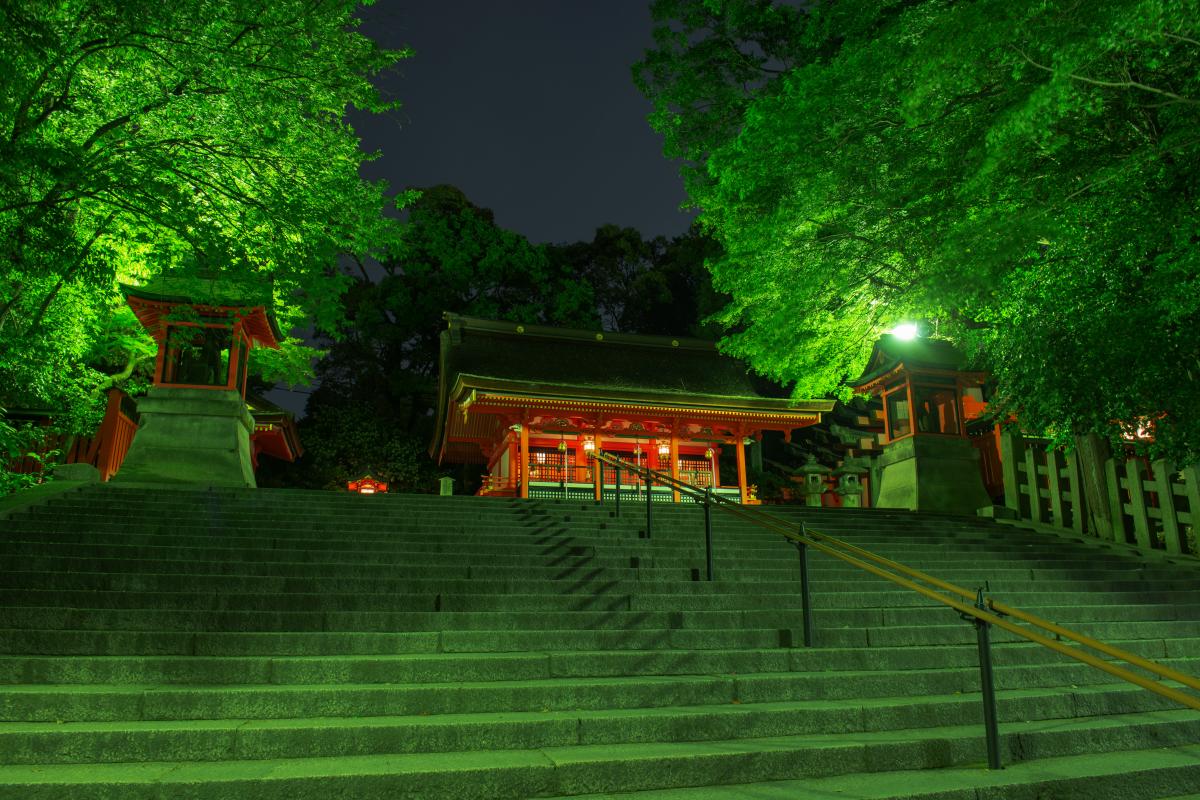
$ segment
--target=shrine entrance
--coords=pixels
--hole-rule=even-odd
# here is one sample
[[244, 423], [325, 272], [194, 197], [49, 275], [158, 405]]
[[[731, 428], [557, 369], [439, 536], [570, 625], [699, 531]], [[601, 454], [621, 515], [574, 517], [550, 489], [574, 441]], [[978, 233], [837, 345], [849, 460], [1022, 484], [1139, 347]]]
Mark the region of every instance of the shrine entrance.
[[[599, 499], [617, 490], [615, 470], [607, 466], [600, 475], [591, 454], [601, 451], [745, 503], [758, 502], [747, 472], [747, 450], [768, 430], [780, 431], [787, 440], [795, 429], [818, 423], [834, 401], [792, 400], [751, 377], [743, 363], [719, 354], [711, 341], [583, 331], [474, 319], [447, 314], [448, 328], [443, 332], [437, 432], [430, 452], [438, 462], [485, 464], [487, 472], [479, 494], [539, 498]], [[622, 492], [644, 497], [646, 488], [636, 476], [622, 474]], [[679, 493], [665, 487], [652, 488], [654, 501], [679, 502]], [[721, 471], [720, 457], [732, 449], [734, 469]]]

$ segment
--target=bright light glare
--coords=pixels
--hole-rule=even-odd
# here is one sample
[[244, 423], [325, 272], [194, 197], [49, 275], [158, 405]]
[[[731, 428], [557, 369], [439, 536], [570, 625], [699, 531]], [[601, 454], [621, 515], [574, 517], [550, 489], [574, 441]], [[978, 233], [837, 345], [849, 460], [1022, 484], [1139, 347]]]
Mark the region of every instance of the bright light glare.
[[918, 328], [916, 324], [912, 323], [903, 323], [895, 327], [890, 333], [897, 338], [903, 340], [911, 340], [917, 337], [918, 333]]

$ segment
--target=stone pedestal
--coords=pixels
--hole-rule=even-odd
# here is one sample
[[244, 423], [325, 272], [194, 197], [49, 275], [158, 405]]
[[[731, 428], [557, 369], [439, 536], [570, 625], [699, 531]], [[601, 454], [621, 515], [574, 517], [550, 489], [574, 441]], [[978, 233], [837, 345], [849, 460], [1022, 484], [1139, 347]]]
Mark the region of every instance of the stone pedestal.
[[910, 510], [975, 515], [977, 510], [992, 503], [983, 485], [978, 452], [963, 438], [934, 436], [913, 436], [887, 444], [877, 460], [880, 477], [875, 507], [884, 508], [904, 508]]
[[250, 437], [253, 431], [253, 419], [239, 393], [233, 390], [174, 388], [154, 386], [138, 403], [140, 423], [124, 462], [111, 483], [184, 484], [194, 486], [212, 486], [250, 488], [256, 487], [251, 455]]

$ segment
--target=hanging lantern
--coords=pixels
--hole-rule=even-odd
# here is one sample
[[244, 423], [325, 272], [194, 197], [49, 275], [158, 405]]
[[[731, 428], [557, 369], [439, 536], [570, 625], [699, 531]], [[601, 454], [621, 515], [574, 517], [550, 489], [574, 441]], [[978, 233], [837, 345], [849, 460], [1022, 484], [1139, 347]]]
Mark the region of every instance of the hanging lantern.
[[557, 451], [564, 454], [567, 450], [567, 446], [565, 440], [561, 440], [557, 446]]
[[350, 492], [361, 494], [387, 493], [388, 489], [388, 483], [376, 480], [369, 474], [355, 481], [348, 482], [347, 487]]
[[583, 444], [583, 450], [588, 453], [594, 452], [595, 448], [595, 441], [590, 437], [584, 439]]
[[705, 450], [705, 458], [711, 460], [714, 456], [714, 449], [710, 447]]
[[661, 443], [658, 447], [657, 452], [660, 457], [669, 457], [670, 453], [670, 446], [665, 443]]

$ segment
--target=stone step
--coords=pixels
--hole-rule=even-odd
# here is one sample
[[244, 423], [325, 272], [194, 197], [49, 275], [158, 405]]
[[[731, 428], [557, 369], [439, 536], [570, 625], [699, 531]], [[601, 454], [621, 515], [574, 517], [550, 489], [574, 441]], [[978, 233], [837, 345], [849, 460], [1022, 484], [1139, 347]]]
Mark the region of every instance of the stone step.
[[[628, 559], [630, 551], [647, 558], [691, 558], [704, 554], [703, 542], [699, 540], [671, 545], [656, 540], [620, 541], [566, 537], [543, 541], [524, 537], [506, 541], [469, 542], [455, 537], [438, 538], [435, 534], [369, 539], [298, 538], [146, 534], [115, 530], [105, 534], [84, 534], [10, 529], [3, 541], [4, 547], [24, 551], [37, 546], [55, 552], [110, 550], [125, 552], [132, 550], [168, 552], [177, 551], [189, 556], [197, 552], [252, 556], [285, 553], [309, 554], [310, 560], [328, 556], [407, 555], [435, 558], [442, 556], [488, 557], [505, 554], [515, 557], [556, 557], [571, 553], [601, 557]], [[716, 540], [712, 551], [719, 557], [753, 565], [796, 561], [795, 550], [781, 541], [778, 546], [759, 548], [744, 547], [740, 542]], [[902, 552], [871, 550], [878, 555], [907, 563], [962, 565], [978, 561], [981, 553], [947, 552], [943, 546]], [[1022, 550], [986, 552], [989, 560], [1012, 564], [1066, 566], [1074, 563], [1071, 552]], [[1114, 556], [1099, 556], [1092, 562], [1111, 568], [1158, 570], [1165, 573], [1179, 571], [1170, 565], [1151, 565]], [[850, 569], [844, 562], [814, 551], [812, 561]]]
[[[1174, 794], [1200, 784], [1200, 746], [1182, 746], [1122, 752], [1092, 753], [1010, 762], [1001, 770], [986, 770], [974, 765], [926, 770], [900, 770], [811, 778], [631, 792], [570, 795], [570, 800], [828, 800], [837, 796], [861, 800], [891, 800], [901, 797], [911, 800], [1038, 800], [1076, 798], [1091, 800], [1200, 800], [1200, 794]], [[568, 800], [564, 795], [546, 800]]]
[[[617, 629], [621, 630], [677, 628], [685, 629], [791, 627], [803, 610], [796, 598], [786, 605], [744, 609], [696, 609], [685, 605], [676, 610], [656, 610], [621, 608], [564, 610], [548, 610], [534, 605], [525, 609], [413, 610], [382, 607], [346, 610], [328, 606], [320, 595], [308, 604], [298, 603], [296, 598], [281, 594], [272, 609], [264, 603], [248, 609], [230, 608], [228, 597], [210, 596], [210, 606], [222, 601], [222, 609], [168, 608], [149, 604], [96, 607], [94, 603], [78, 606], [64, 602], [51, 606], [17, 604], [0, 610], [0, 628], [170, 630], [206, 631], [241, 630], [299, 631], [343, 630], [372, 631]], [[1146, 622], [1192, 622], [1200, 618], [1200, 607], [1166, 605], [1026, 606], [1022, 610], [1069, 627], [1090, 624]], [[921, 607], [887, 608], [817, 608], [812, 611], [817, 629], [931, 626], [944, 625], [955, 613], [936, 603]], [[137, 596], [117, 594], [111, 597], [128, 603]]]
[[[15, 572], [21, 570], [72, 573], [85, 571], [136, 574], [227, 574], [260, 577], [303, 577], [319, 568], [320, 574], [370, 578], [446, 580], [467, 579], [506, 580], [683, 582], [694, 579], [695, 572], [705, 566], [700, 556], [693, 567], [665, 567], [597, 564], [585, 558], [557, 564], [500, 565], [389, 563], [368, 560], [276, 561], [246, 561], [210, 558], [204, 560], [179, 558], [18, 554], [0, 549], [0, 572]], [[1029, 582], [1046, 586], [1071, 582], [1100, 589], [1112, 589], [1114, 584], [1144, 582], [1160, 589], [1191, 589], [1196, 583], [1186, 575], [1173, 573], [1163, 576], [1139, 569], [1075, 568], [1032, 568], [1003, 565], [991, 568], [967, 567], [943, 569], [937, 578], [966, 586], [979, 586], [986, 582], [996, 587]], [[799, 579], [799, 563], [781, 559], [777, 568], [743, 569], [725, 564], [714, 565], [722, 582], [771, 583]], [[815, 581], [840, 582], [857, 578], [866, 584], [883, 579], [863, 575], [852, 569], [814, 564], [810, 567]]]
[[[8, 526], [4, 543], [15, 547], [35, 544], [58, 551], [75, 547], [174, 548], [189, 550], [234, 550], [246, 552], [381, 553], [468, 556], [507, 555], [525, 557], [576, 552], [589, 555], [627, 558], [630, 549], [649, 557], [693, 557], [704, 552], [699, 536], [688, 542], [669, 543], [658, 540], [615, 541], [610, 538], [566, 536], [543, 541], [521, 536], [504, 541], [473, 541], [454, 536], [442, 536], [435, 531], [419, 534], [336, 537], [309, 535], [272, 536], [250, 535], [254, 531], [235, 529], [219, 533], [182, 534], [177, 527], [162, 533], [138, 533], [117, 526], [106, 532], [59, 531], [29, 526]], [[1024, 563], [1069, 564], [1078, 560], [1077, 550], [1019, 547], [1004, 549], [949, 551], [939, 545], [902, 549], [898, 547], [873, 547], [870, 552], [909, 564], [916, 562], [951, 564], [977, 562], [982, 553], [997, 561]], [[780, 541], [769, 547], [750, 547], [732, 537], [716, 538], [713, 551], [719, 557], [755, 562], [777, 561], [780, 557], [794, 558], [794, 549]], [[1149, 567], [1142, 562], [1112, 554], [1097, 554], [1089, 563]], [[814, 553], [814, 560], [829, 560], [823, 554]]]
[[[656, 595], [690, 595], [747, 594], [747, 582], [724, 581], [719, 573], [715, 581], [702, 580], [700, 567], [681, 580], [641, 580], [635, 575], [630, 579], [580, 582], [577, 577], [558, 580], [533, 580], [514, 577], [445, 579], [426, 577], [398, 577], [399, 570], [389, 569], [381, 576], [346, 575], [314, 577], [311, 571], [296, 575], [229, 574], [129, 572], [97, 572], [85, 569], [91, 562], [78, 562], [79, 571], [12, 570], [5, 575], [5, 587], [26, 587], [126, 591], [169, 591], [173, 590], [276, 593], [379, 592], [447, 594], [546, 594], [602, 597], [623, 594]], [[1185, 578], [1166, 580], [989, 580], [990, 595], [1014, 601], [1030, 592], [1066, 594], [1100, 603], [1103, 597], [1122, 594], [1155, 597], [1196, 591], [1197, 580]], [[813, 586], [814, 597], [853, 594], [872, 598], [896, 593], [892, 583], [866, 575], [852, 580], [822, 580]], [[798, 594], [799, 578], [789, 577], [783, 580], [759, 581], [752, 584], [754, 594]], [[900, 593], [911, 601], [917, 596], [912, 592]], [[832, 605], [844, 602], [835, 598]]]
[[[822, 734], [712, 741], [580, 745], [519, 750], [400, 754], [250, 761], [162, 762], [74, 765], [12, 765], [0, 767], [0, 792], [37, 800], [67, 796], [81, 800], [104, 797], [147, 798], [185, 791], [198, 800], [244, 796], [273, 800], [318, 794], [359, 798], [452, 797], [468, 800], [503, 800], [536, 796], [638, 791], [816, 778], [851, 774], [973, 765], [983, 750], [977, 726], [929, 728], [900, 732], [860, 732], [831, 737]], [[1148, 771], [1160, 786], [1177, 786], [1182, 779], [1200, 775], [1200, 761], [1187, 737], [1194, 734], [1195, 724], [1166, 719], [1105, 726], [1103, 719], [1025, 724], [1019, 732], [1005, 732], [1002, 744], [1006, 756], [1058, 758], [1119, 749], [1122, 731], [1128, 743], [1143, 742], [1141, 750], [1169, 747], [1135, 773]]]
[[[703, 784], [705, 796], [809, 796], [822, 779], [836, 797], [874, 773], [960, 774], [984, 760], [974, 627], [940, 605], [816, 551], [810, 552], [816, 647], [802, 648], [799, 567], [794, 548], [780, 535], [718, 511], [713, 520], [718, 581], [703, 578], [702, 515], [697, 507], [656, 505], [651, 537], [637, 501], [615, 508], [590, 503], [291, 491], [145, 491], [95, 485], [0, 522], [0, 796], [29, 797], [512, 797], [647, 793], [659, 798]], [[871, 510], [777, 509], [780, 524], [843, 540], [996, 598], [1186, 672], [1200, 672], [1200, 588], [1194, 569], [970, 518]], [[1029, 759], [1091, 765], [1151, 754], [1117, 781], [1030, 773], [1007, 783], [958, 782], [938, 795], [906, 790], [906, 796], [992, 800], [992, 789], [1052, 797], [1059, 787], [1089, 797], [1185, 794], [1200, 772], [1180, 763], [1200, 732], [1200, 715], [1002, 630], [992, 629], [1004, 758], [1012, 775]]]
[[[850, 707], [838, 702], [810, 701], [588, 710], [551, 710], [346, 718], [178, 720], [157, 721], [0, 723], [0, 746], [7, 764], [59, 764], [108, 762], [255, 760], [304, 757], [311, 758], [429, 752], [461, 752], [484, 745], [489, 749], [507, 750], [584, 745], [733, 740], [768, 737], [896, 731], [932, 725], [969, 727], [978, 724], [980, 699], [976, 696], [948, 695], [919, 698], [878, 698]], [[996, 701], [1001, 724], [1016, 736], [1031, 723], [1074, 718], [1069, 697], [1040, 689], [1000, 692]], [[1155, 735], [1181, 735], [1172, 721], [1196, 730], [1195, 716], [1163, 708], [1161, 703], [1148, 707], [1131, 705], [1125, 714], [1135, 725], [1153, 718]], [[1103, 690], [1090, 686], [1086, 693], [1102, 699]]]
[[[697, 630], [576, 631], [570, 630], [512, 631], [374, 632], [350, 631], [328, 632], [201, 632], [171, 631], [0, 629], [0, 654], [63, 655], [323, 655], [434, 652], [517, 652], [529, 650], [604, 650], [715, 649], [789, 647], [803, 639], [796, 628]], [[866, 636], [861, 629], [850, 629], [854, 634], [828, 637], [861, 643]]]
[[[533, 680], [399, 684], [309, 684], [169, 685], [147, 686], [116, 684], [7, 684], [0, 702], [0, 721], [25, 722], [265, 718], [352, 717], [557, 710], [769, 703], [812, 699], [858, 701], [868, 698], [907, 697], [917, 699], [932, 695], [979, 694], [979, 671], [977, 665], [906, 671], [903, 678], [881, 670], [796, 673], [753, 673], [733, 675], [690, 675], [544, 678]], [[1064, 664], [996, 665], [996, 687], [1006, 691], [1022, 689], [1062, 689], [1068, 700], [1075, 688], [1109, 684], [1112, 677], [1087, 665], [1064, 659]], [[1200, 662], [1196, 659], [1167, 659], [1165, 663], [1184, 672], [1193, 671]]]
[[[533, 537], [557, 534], [592, 537], [605, 536], [618, 539], [643, 538], [664, 542], [692, 541], [703, 536], [703, 525], [696, 521], [678, 525], [654, 524], [652, 537], [645, 537], [644, 524], [627, 520], [599, 519], [589, 522], [567, 518], [542, 520], [535, 524], [524, 524], [509, 517], [484, 518], [431, 515], [427, 517], [403, 516], [393, 521], [374, 516], [360, 520], [312, 515], [213, 518], [205, 520], [180, 512], [159, 518], [136, 515], [109, 515], [98, 521], [92, 513], [66, 514], [58, 510], [44, 514], [13, 515], [10, 525], [69, 533], [83, 529], [112, 530], [162, 534], [184, 532], [196, 535], [218, 535], [227, 530], [278, 536], [316, 531], [335, 536], [355, 535], [398, 536], [426, 533], [464, 537], [502, 534], [511, 537]], [[1001, 530], [982, 534], [945, 532], [923, 534], [883, 528], [831, 529], [819, 532], [835, 539], [885, 546], [890, 545], [934, 546], [953, 540], [986, 548], [1053, 547], [1070, 548], [1065, 540], [1018, 537]], [[784, 541], [784, 537], [778, 532], [753, 526], [713, 524], [713, 535], [758, 545]]]
[[[893, 671], [977, 667], [978, 655], [974, 646], [932, 647], [699, 650], [579, 651], [500, 653], [430, 653], [345, 656], [197, 656], [0, 656], [0, 684], [269, 684], [430, 683], [453, 681], [524, 680], [555, 677], [618, 677], [630, 675], [678, 675], [745, 674], [766, 672]], [[1150, 659], [1200, 659], [1200, 637], [1183, 639], [1116, 640], [1110, 644]], [[1073, 663], [1060, 654], [1032, 643], [997, 643], [992, 650], [995, 666], [1023, 666]], [[1136, 696], [1155, 697], [1135, 686], [1125, 687]]]
[[[617, 613], [655, 613], [798, 612], [803, 606], [799, 593], [762, 595], [733, 594], [655, 595], [627, 594], [588, 596], [533, 594], [512, 595], [486, 594], [294, 593], [163, 592], [43, 589], [0, 590], [0, 604], [16, 615], [20, 609], [142, 609], [167, 612], [420, 613], [438, 612], [443, 616], [466, 613], [540, 614], [551, 615], [568, 612]], [[1113, 596], [1054, 593], [1041, 598], [1024, 596], [1023, 610], [1057, 622], [1156, 619], [1200, 619], [1200, 606], [1137, 596]], [[818, 619], [827, 625], [833, 620], [845, 625], [898, 624], [942, 621], [947, 610], [940, 603], [910, 594], [895, 592], [866, 596], [843, 593], [815, 593], [813, 599]]]

